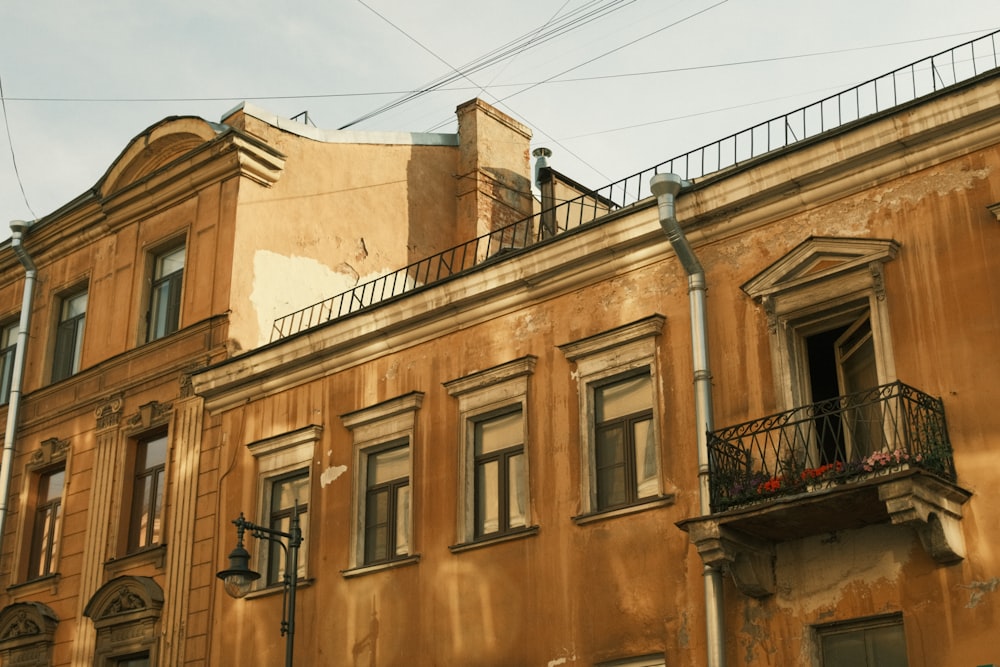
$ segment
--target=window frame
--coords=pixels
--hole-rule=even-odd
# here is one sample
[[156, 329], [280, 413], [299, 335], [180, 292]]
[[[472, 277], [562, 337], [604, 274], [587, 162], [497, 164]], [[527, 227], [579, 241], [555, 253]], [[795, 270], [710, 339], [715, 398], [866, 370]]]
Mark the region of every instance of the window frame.
[[[17, 344], [20, 332], [20, 320], [11, 318], [0, 322], [0, 356], [0, 405], [8, 405], [13, 385], [14, 360], [16, 356]], [[14, 342], [4, 345], [10, 336], [13, 336]]]
[[[305, 543], [305, 531], [302, 527], [308, 528], [309, 492], [310, 481], [309, 466], [305, 465], [282, 474], [269, 477], [267, 481], [268, 493], [267, 513], [262, 515], [266, 518], [266, 525], [273, 530], [289, 533], [289, 528], [283, 525], [286, 519], [290, 522], [293, 512], [293, 507], [274, 508], [274, 499], [281, 496], [274, 491], [284, 484], [301, 480], [305, 480], [305, 502], [300, 504], [297, 499], [293, 504], [303, 536], [302, 544]], [[277, 541], [265, 540], [268, 546], [266, 561], [267, 569], [262, 571], [262, 583], [265, 588], [284, 585], [285, 568], [286, 563], [282, 562], [287, 553]], [[303, 557], [298, 565], [300, 579], [306, 579]]]
[[[58, 574], [58, 566], [62, 542], [62, 531], [65, 513], [65, 497], [69, 479], [65, 462], [56, 464], [32, 471], [32, 509], [31, 516], [26, 518], [28, 530], [28, 541], [26, 553], [25, 581], [34, 581]], [[58, 473], [62, 475], [61, 488], [57, 498], [49, 498], [47, 490], [45, 501], [40, 498], [43, 480], [51, 477]], [[47, 532], [47, 540], [42, 541], [39, 534], [40, 514], [43, 507], [56, 511], [55, 518]], [[45, 571], [37, 572], [35, 566], [37, 559], [45, 559]]]
[[[341, 573], [345, 576], [351, 576], [418, 561], [413, 518], [416, 499], [413, 471], [416, 414], [423, 401], [423, 392], [416, 391], [341, 416], [342, 421], [353, 437], [352, 518], [348, 568]], [[406, 479], [410, 489], [409, 501], [404, 520], [404, 528], [408, 534], [408, 553], [395, 555], [384, 561], [370, 563], [366, 559], [366, 504], [369, 474], [369, 460], [371, 456], [402, 446], [409, 447]]]
[[[301, 586], [309, 581], [309, 549], [312, 542], [309, 508], [313, 507], [313, 478], [312, 473], [315, 448], [324, 428], [318, 425], [310, 425], [300, 429], [248, 444], [247, 448], [254, 458], [257, 470], [256, 490], [257, 494], [257, 516], [261, 518], [261, 523], [270, 522], [272, 501], [275, 484], [303, 474], [307, 477], [307, 496], [304, 510], [300, 510], [299, 520], [303, 539], [299, 551], [298, 565], [299, 569], [298, 580]], [[263, 575], [254, 585], [254, 590], [279, 590], [284, 581], [270, 581], [271, 563], [274, 553], [269, 540], [261, 540], [253, 552], [253, 569]]]
[[[444, 383], [447, 392], [458, 400], [459, 420], [459, 477], [458, 482], [460, 502], [458, 506], [456, 550], [463, 545], [486, 543], [538, 532], [532, 520], [530, 482], [529, 387], [538, 357], [528, 355], [497, 366]], [[521, 415], [523, 464], [522, 483], [526, 492], [525, 525], [480, 535], [477, 528], [476, 508], [479, 495], [476, 483], [476, 429], [480, 423], [511, 413], [518, 410]]]
[[[591, 516], [604, 516], [644, 509], [658, 501], [669, 501], [674, 496], [665, 494], [663, 476], [663, 459], [661, 389], [662, 372], [660, 359], [659, 342], [666, 317], [655, 314], [611, 330], [558, 346], [568, 360], [577, 366], [572, 374], [577, 384], [580, 445], [580, 486], [581, 514], [575, 518], [579, 523]], [[602, 508], [598, 501], [596, 458], [597, 434], [595, 389], [642, 373], [648, 373], [651, 380], [652, 432], [656, 458], [656, 493], [631, 503]]]
[[[635, 473], [638, 463], [638, 443], [635, 436], [635, 425], [649, 421], [651, 431], [654, 418], [652, 385], [653, 377], [639, 368], [639, 372], [631, 372], [616, 376], [595, 383], [590, 387], [593, 393], [595, 414], [593, 422], [594, 434], [594, 472], [596, 491], [596, 506], [598, 511], [611, 511], [624, 507], [639, 504], [657, 496], [658, 494], [640, 496], [641, 484]], [[648, 378], [650, 386], [650, 407], [600, 421], [597, 415], [599, 395], [603, 395], [605, 389], [620, 386], [637, 378]], [[623, 502], [615, 503], [601, 500], [602, 491], [600, 482], [602, 469], [611, 467], [601, 465], [602, 434], [613, 428], [620, 428], [622, 435], [623, 460], [621, 465], [625, 498]], [[655, 435], [652, 445], [655, 453]], [[658, 469], [653, 474], [658, 477]]]
[[[129, 491], [129, 517], [125, 545], [126, 556], [163, 546], [166, 532], [167, 479], [166, 475], [171, 448], [168, 430], [163, 429], [135, 438], [129, 454], [129, 469], [131, 473]], [[158, 513], [148, 522], [145, 531], [140, 530], [141, 522], [141, 514], [137, 516], [138, 483], [140, 476], [146, 478], [153, 475], [153, 492], [159, 491], [161, 501]], [[140, 475], [140, 448], [162, 439], [164, 454], [162, 462], [144, 469]], [[160, 521], [159, 536], [154, 535], [156, 519]], [[149, 540], [143, 544], [142, 537]]]
[[[895, 613], [836, 622], [812, 627], [817, 656], [816, 664], [823, 667], [827, 664], [827, 649], [825, 645], [825, 639], [840, 635], [861, 634], [865, 642], [866, 654], [870, 651], [871, 647], [868, 642], [867, 636], [870, 631], [888, 628], [898, 628], [905, 664], [909, 665], [909, 655], [903, 615], [899, 613]], [[865, 659], [872, 657], [870, 653]]]
[[[402, 553], [398, 553], [400, 546], [409, 547], [411, 533], [410, 529], [409, 512], [412, 502], [412, 490], [410, 477], [412, 468], [411, 459], [412, 453], [411, 444], [408, 438], [367, 449], [365, 459], [365, 488], [363, 506], [363, 528], [359, 528], [359, 532], [363, 532], [364, 566], [375, 566], [410, 557], [409, 549]], [[407, 473], [379, 482], [374, 482], [372, 478], [372, 461], [381, 455], [405, 449]], [[382, 494], [386, 495], [385, 540], [385, 556], [373, 554], [371, 534], [380, 524], [374, 523], [370, 512], [372, 501]], [[400, 508], [400, 492], [406, 490], [405, 508]], [[400, 532], [407, 534], [404, 545], [400, 545]]]
[[[66, 291], [58, 297], [58, 309], [55, 313], [55, 323], [53, 339], [51, 370], [51, 381], [55, 383], [76, 375], [82, 369], [83, 349], [86, 333], [86, 317], [89, 306], [89, 290], [86, 284]], [[81, 314], [70, 316], [65, 315], [70, 303], [83, 296], [86, 300]], [[64, 332], [72, 331], [71, 336]], [[73, 352], [63, 351], [69, 349]]]
[[[148, 285], [145, 314], [145, 343], [153, 342], [176, 332], [180, 327], [180, 318], [183, 295], [184, 276], [187, 265], [187, 246], [183, 238], [162, 244], [149, 253]], [[184, 256], [180, 268], [166, 275], [157, 275], [161, 262], [178, 251], [184, 251]], [[164, 312], [165, 321], [161, 322], [157, 314], [159, 289], [165, 285], [167, 302]]]

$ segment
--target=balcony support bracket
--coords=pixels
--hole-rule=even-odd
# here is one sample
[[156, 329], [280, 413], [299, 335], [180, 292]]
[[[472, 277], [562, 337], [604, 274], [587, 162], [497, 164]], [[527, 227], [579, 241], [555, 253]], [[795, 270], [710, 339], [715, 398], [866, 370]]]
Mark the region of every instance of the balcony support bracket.
[[916, 531], [925, 550], [938, 564], [948, 564], [962, 560], [965, 555], [964, 539], [960, 523], [962, 516], [962, 507], [972, 494], [956, 486], [927, 475], [900, 478], [883, 484], [879, 486], [879, 498], [884, 503], [894, 525], [909, 525]]
[[767, 597], [775, 592], [775, 551], [771, 541], [756, 538], [723, 525], [718, 521], [707, 517], [683, 523], [681, 527], [689, 532], [690, 540], [696, 547], [705, 565], [730, 574], [739, 590], [746, 595], [757, 598]]

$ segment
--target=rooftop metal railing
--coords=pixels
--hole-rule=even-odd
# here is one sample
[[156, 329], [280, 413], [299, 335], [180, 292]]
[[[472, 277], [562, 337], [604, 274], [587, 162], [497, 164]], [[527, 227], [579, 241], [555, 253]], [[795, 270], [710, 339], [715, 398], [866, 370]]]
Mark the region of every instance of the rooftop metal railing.
[[464, 243], [275, 320], [270, 340], [277, 340], [321, 324], [375, 306], [402, 295], [481, 266], [501, 253], [515, 252], [570, 232], [649, 197], [649, 178], [658, 173], [675, 173], [689, 180], [714, 174], [821, 134], [918, 99], [1000, 67], [998, 52], [999, 30], [915, 62], [851, 88], [686, 153], [473, 240]]
[[899, 382], [895, 382], [852, 394], [837, 397], [717, 430], [709, 434], [709, 482], [712, 508], [714, 512], [767, 501], [777, 497], [805, 493], [834, 484], [843, 484], [912, 467], [922, 468], [952, 482], [956, 477], [942, 400]]

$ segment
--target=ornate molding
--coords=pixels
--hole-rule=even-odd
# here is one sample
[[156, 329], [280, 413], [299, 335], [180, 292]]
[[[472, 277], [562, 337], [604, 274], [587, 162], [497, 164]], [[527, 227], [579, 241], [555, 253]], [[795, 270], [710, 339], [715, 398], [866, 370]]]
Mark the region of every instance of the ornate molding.
[[885, 301], [886, 295], [884, 281], [883, 263], [880, 261], [873, 261], [869, 263], [869, 268], [873, 282], [873, 290], [878, 301]]
[[0, 658], [4, 664], [47, 664], [46, 659], [51, 649], [54, 635], [59, 619], [50, 607], [38, 602], [19, 602], [7, 606], [0, 610]]
[[29, 463], [31, 467], [43, 466], [53, 462], [65, 459], [69, 449], [69, 440], [64, 440], [54, 437], [42, 441], [38, 449], [32, 453]]
[[759, 598], [774, 594], [776, 586], [774, 546], [771, 542], [745, 534], [722, 525], [716, 520], [706, 518], [693, 521], [684, 526], [688, 531], [690, 540], [696, 547], [705, 565], [730, 574], [739, 590], [749, 596]]
[[109, 581], [94, 594], [84, 611], [84, 615], [92, 619], [98, 628], [129, 622], [149, 617], [158, 617], [163, 604], [163, 591], [153, 579], [146, 577], [122, 576]]
[[915, 530], [925, 550], [938, 564], [948, 564], [962, 560], [965, 555], [965, 544], [961, 526], [962, 507], [971, 495], [962, 489], [927, 476], [905, 478], [887, 483], [879, 487], [879, 499], [884, 502], [893, 524], [910, 526]]
[[98, 430], [114, 428], [119, 425], [123, 409], [123, 400], [121, 394], [110, 398], [95, 409], [95, 415]]
[[130, 430], [145, 430], [158, 425], [165, 423], [169, 418], [172, 413], [173, 407], [173, 403], [161, 403], [154, 400], [140, 406], [138, 411], [129, 416], [126, 421], [126, 427]]

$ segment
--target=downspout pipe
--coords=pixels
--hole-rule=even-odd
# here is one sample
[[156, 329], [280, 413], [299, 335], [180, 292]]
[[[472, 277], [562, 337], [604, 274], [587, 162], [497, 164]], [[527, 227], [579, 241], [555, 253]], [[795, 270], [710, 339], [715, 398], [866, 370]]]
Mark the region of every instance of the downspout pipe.
[[8, 511], [12, 472], [23, 385], [24, 367], [37, 270], [32, 259], [23, 245], [24, 236], [31, 223], [26, 221], [12, 221], [10, 225], [12, 233], [11, 238], [11, 246], [25, 270], [25, 275], [17, 341], [13, 362], [11, 388], [8, 406], [5, 435], [2, 456], [0, 456], [0, 540], [2, 540]]
[[[676, 217], [675, 199], [681, 189], [692, 184], [675, 174], [655, 174], [650, 181], [650, 190], [657, 199], [660, 224], [688, 276], [695, 401], [694, 409], [697, 433], [698, 476], [700, 513], [703, 517], [711, 514], [708, 449], [708, 433], [714, 430], [711, 375], [709, 366], [706, 300], [707, 290], [704, 269], [691, 247]], [[725, 649], [723, 589], [721, 570], [704, 565], [704, 578], [708, 667], [726, 667]]]

